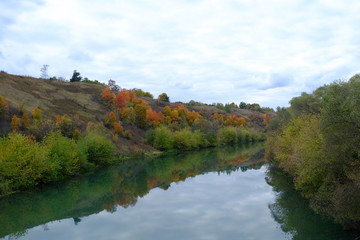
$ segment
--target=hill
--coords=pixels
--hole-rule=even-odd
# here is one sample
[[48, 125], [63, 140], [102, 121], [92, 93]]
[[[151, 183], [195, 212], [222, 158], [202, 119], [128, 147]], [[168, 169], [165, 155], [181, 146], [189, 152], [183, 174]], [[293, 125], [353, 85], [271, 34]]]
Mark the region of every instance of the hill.
[[[107, 130], [110, 134], [113, 127], [109, 127], [108, 116], [111, 111], [115, 111], [119, 118], [121, 118], [121, 111], [114, 110], [114, 106], [107, 101], [102, 96], [102, 92], [107, 86], [92, 81], [84, 82], [68, 82], [13, 75], [2, 72], [0, 74], [0, 94], [7, 102], [9, 106], [8, 112], [0, 118], [0, 134], [5, 135], [11, 131], [11, 118], [14, 114], [20, 118], [22, 113], [26, 113], [31, 116], [35, 108], [40, 108], [43, 120], [48, 123], [55, 122], [58, 116], [68, 115], [73, 122], [76, 122], [76, 127], [84, 131], [89, 122], [107, 126]], [[260, 112], [247, 109], [241, 109], [235, 105], [226, 109], [220, 109], [218, 106], [199, 103], [195, 104], [173, 103], [161, 101], [151, 98], [147, 95], [140, 94], [136, 96], [138, 100], [144, 103], [155, 112], [159, 113], [164, 111], [164, 107], [168, 107], [172, 110], [182, 105], [186, 109], [187, 113], [195, 112], [200, 114], [202, 118], [213, 121], [214, 114], [218, 114], [219, 118], [225, 122], [229, 116], [234, 116], [245, 119], [246, 126], [259, 131], [263, 131], [268, 119], [264, 119], [264, 115], [271, 119], [275, 114], [271, 112]], [[135, 120], [119, 119], [123, 131], [127, 131], [128, 135], [121, 134], [115, 139], [118, 151], [122, 154], [127, 154], [142, 151], [157, 151], [153, 148], [145, 143], [145, 131], [154, 126], [139, 126]], [[175, 122], [179, 125], [184, 125], [181, 121], [181, 111], [179, 118]], [[133, 108], [137, 103], [130, 102], [130, 104]], [[136, 91], [138, 93], [143, 93], [140, 89], [140, 92]]]

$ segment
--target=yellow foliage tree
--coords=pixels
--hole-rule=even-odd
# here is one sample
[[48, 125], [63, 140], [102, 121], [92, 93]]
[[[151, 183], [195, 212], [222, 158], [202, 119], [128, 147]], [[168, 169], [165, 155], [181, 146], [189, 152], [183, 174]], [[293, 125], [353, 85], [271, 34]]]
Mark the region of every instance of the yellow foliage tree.
[[14, 114], [11, 121], [11, 127], [13, 132], [16, 132], [19, 126], [19, 118], [17, 118]]
[[26, 130], [27, 129], [29, 128], [29, 119], [28, 114], [24, 113], [22, 114], [23, 126]]
[[8, 104], [4, 97], [0, 96], [0, 117], [2, 116], [3, 112], [7, 110], [8, 108]]
[[33, 117], [36, 121], [37, 122], [41, 122], [42, 117], [41, 115], [41, 111], [39, 107], [36, 107], [33, 112]]

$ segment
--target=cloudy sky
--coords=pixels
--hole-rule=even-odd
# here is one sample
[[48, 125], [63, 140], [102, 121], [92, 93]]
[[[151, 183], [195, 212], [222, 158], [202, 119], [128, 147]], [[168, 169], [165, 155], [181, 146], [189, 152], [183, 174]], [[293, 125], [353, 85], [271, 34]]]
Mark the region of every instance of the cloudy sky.
[[156, 96], [164, 91], [169, 94], [170, 100], [187, 102], [191, 99], [207, 103], [220, 102], [255, 102], [268, 107], [287, 106], [290, 99], [304, 91], [309, 92], [324, 84], [337, 79], [346, 79], [360, 71], [360, 0], [263, 0], [106, 0], [0, 0], [0, 69], [9, 73], [39, 77], [41, 67], [45, 64], [49, 65], [49, 75], [69, 79], [76, 68], [82, 76], [106, 82], [110, 79], [116, 80], [118, 85], [125, 88], [141, 88], [152, 93]]

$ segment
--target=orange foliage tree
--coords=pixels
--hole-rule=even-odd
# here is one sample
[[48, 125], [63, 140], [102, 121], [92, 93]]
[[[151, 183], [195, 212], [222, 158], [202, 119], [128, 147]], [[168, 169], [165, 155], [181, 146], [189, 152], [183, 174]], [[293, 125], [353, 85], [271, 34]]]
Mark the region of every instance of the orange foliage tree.
[[186, 117], [188, 124], [191, 126], [194, 122], [203, 118], [199, 113], [193, 110], [194, 111], [188, 112], [188, 113]]
[[114, 122], [113, 125], [114, 132], [117, 134], [121, 134], [123, 131], [124, 130], [121, 124], [117, 122]]
[[103, 88], [102, 95], [101, 93], [102, 98], [108, 102], [108, 103], [112, 104], [114, 100], [114, 94], [111, 90], [110, 88], [105, 88], [104, 90]]
[[126, 106], [126, 100], [124, 96], [125, 95], [123, 95], [119, 93], [119, 94], [116, 95], [115, 100], [115, 104], [117, 108], [122, 108]]
[[230, 126], [240, 127], [244, 127], [246, 123], [246, 120], [242, 117], [238, 117], [234, 115], [232, 115], [228, 117], [227, 118], [225, 121], [225, 125]]
[[147, 122], [150, 126], [154, 127], [157, 126], [163, 122], [163, 118], [164, 118], [163, 114], [160, 112], [158, 112], [158, 113], [154, 111], [150, 108], [146, 110], [146, 116]]

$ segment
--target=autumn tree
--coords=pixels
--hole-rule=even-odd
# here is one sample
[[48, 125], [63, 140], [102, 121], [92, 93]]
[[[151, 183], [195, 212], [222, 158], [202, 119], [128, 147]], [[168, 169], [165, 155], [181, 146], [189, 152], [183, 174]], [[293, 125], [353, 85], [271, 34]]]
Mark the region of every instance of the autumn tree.
[[265, 114], [262, 115], [263, 121], [263, 125], [266, 126], [269, 124], [270, 120], [270, 115], [265, 113]]
[[190, 126], [196, 121], [202, 119], [203, 117], [197, 112], [193, 110], [194, 111], [189, 112], [186, 116], [187, 121]]
[[39, 123], [40, 121], [41, 123], [42, 116], [41, 111], [39, 107], [36, 107], [33, 112], [33, 117], [35, 121]]
[[225, 121], [225, 125], [230, 126], [238, 127], [242, 127], [245, 126], [246, 122], [246, 120], [242, 117], [237, 117], [236, 115], [232, 115], [228, 117], [227, 118]]
[[124, 95], [120, 94], [117, 94], [115, 98], [115, 104], [117, 108], [122, 108], [126, 106], [126, 101]]
[[122, 125], [118, 122], [114, 122], [113, 125], [114, 132], [117, 134], [121, 134], [124, 130]]
[[16, 132], [19, 126], [19, 120], [14, 114], [11, 121], [11, 127], [13, 132]]
[[150, 108], [151, 109], [147, 109], [146, 114], [146, 118], [149, 125], [153, 127], [157, 126], [163, 122], [163, 117], [164, 117], [162, 113], [160, 112], [158, 113], [153, 110]]
[[111, 124], [114, 124], [117, 120], [116, 116], [114, 112], [110, 112], [109, 117]]
[[24, 129], [28, 129], [29, 127], [29, 119], [28, 114], [24, 113], [22, 115], [23, 125]]
[[112, 104], [114, 100], [114, 94], [111, 90], [110, 88], [104, 88], [102, 92], [102, 95], [101, 95], [103, 99], [107, 101], [108, 103]]
[[8, 110], [8, 106], [9, 107], [7, 102], [4, 97], [0, 96], [0, 117], [2, 117], [3, 113]]

